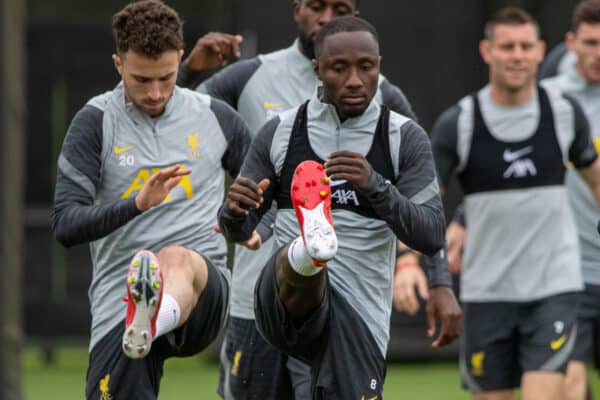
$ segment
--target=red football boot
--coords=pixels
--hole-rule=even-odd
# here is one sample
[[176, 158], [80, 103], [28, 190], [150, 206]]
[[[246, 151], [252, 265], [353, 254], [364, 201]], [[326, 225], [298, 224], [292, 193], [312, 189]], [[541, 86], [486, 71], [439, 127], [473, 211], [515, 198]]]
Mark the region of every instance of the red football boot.
[[331, 189], [328, 178], [325, 174], [323, 165], [309, 159], [299, 164], [294, 173], [290, 192], [290, 196], [299, 224], [305, 247], [315, 266], [323, 266], [334, 257], [337, 251], [337, 238], [335, 233], [331, 209]]
[[162, 298], [163, 291], [162, 276], [158, 260], [152, 252], [143, 249], [134, 256], [128, 270], [127, 277], [127, 300], [128, 304], [126, 318], [126, 326], [122, 344], [124, 353], [131, 358], [141, 358], [147, 355], [150, 350], [153, 339], [156, 333], [156, 321]]

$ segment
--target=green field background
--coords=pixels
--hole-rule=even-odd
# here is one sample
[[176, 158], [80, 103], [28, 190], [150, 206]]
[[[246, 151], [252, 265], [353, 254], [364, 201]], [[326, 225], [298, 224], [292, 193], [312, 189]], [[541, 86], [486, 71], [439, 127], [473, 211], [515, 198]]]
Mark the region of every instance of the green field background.
[[[24, 353], [23, 366], [23, 380], [25, 400], [67, 400], [84, 399], [84, 386], [87, 363], [87, 354], [84, 348], [59, 349], [55, 354], [55, 361], [51, 364], [45, 364], [42, 353], [34, 349], [29, 349]], [[460, 387], [457, 363], [445, 362], [443, 363], [425, 363], [389, 364], [383, 397], [387, 400], [455, 400], [470, 399]], [[220, 399], [216, 394], [218, 375], [218, 364], [214, 361], [208, 360], [202, 356], [183, 359], [171, 359], [167, 361], [159, 399], [164, 400], [178, 400], [185, 399], [204, 400]], [[596, 373], [591, 373], [590, 377], [596, 396], [600, 396], [600, 380]]]

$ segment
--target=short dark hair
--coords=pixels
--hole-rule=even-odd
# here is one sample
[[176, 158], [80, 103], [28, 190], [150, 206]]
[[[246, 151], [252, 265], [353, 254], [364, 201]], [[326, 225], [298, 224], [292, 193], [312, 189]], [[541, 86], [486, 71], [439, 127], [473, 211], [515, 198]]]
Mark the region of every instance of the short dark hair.
[[572, 19], [572, 24], [571, 28], [572, 32], [576, 32], [579, 27], [581, 23], [600, 24], [600, 0], [584, 0], [575, 8]]
[[343, 16], [334, 19], [327, 23], [320, 29], [315, 38], [315, 53], [318, 55], [326, 37], [335, 34], [345, 32], [366, 32], [371, 33], [377, 43], [379, 40], [376, 29], [368, 22], [356, 16]]
[[146, 57], [157, 58], [166, 51], [184, 49], [182, 22], [176, 11], [159, 0], [142, 0], [130, 4], [113, 16], [112, 21], [112, 26], [117, 52], [121, 55], [130, 49]]
[[[356, 10], [357, 8], [358, 10], [359, 4], [359, 0], [354, 0]], [[305, 0], [300, 0], [300, 2], [307, 1]]]
[[539, 36], [540, 31], [538, 22], [526, 11], [520, 7], [512, 6], [502, 8], [493, 14], [491, 18], [487, 22], [485, 26], [484, 33], [485, 39], [489, 40], [493, 39], [495, 27], [499, 25], [505, 25], [516, 26], [530, 24], [534, 26]]

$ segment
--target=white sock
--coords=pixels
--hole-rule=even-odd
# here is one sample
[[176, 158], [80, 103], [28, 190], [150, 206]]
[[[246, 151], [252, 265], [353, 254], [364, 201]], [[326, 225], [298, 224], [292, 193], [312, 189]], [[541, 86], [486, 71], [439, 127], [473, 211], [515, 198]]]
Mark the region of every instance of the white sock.
[[292, 268], [301, 275], [306, 276], [312, 276], [322, 271], [324, 267], [315, 267], [313, 263], [313, 259], [311, 258], [306, 250], [302, 237], [297, 237], [290, 245], [288, 249], [288, 259]]
[[154, 340], [160, 336], [175, 329], [178, 325], [181, 314], [180, 306], [174, 298], [170, 294], [163, 293], [161, 304], [158, 313], [156, 321], [156, 334]]

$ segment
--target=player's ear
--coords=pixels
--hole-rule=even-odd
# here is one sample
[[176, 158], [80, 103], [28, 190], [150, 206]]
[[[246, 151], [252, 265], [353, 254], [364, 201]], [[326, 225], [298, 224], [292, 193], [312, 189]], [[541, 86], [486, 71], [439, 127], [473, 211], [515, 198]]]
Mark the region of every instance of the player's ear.
[[479, 47], [479, 51], [481, 56], [484, 61], [488, 64], [490, 63], [490, 46], [491, 44], [489, 40], [485, 39], [480, 41]]
[[112, 54], [112, 57], [115, 68], [118, 72], [121, 77], [122, 75], [122, 62], [121, 58], [118, 54], [114, 53], [116, 54]]
[[320, 81], [321, 79], [319, 71], [318, 62], [316, 59], [312, 59], [312, 64], [313, 70], [316, 76]]

